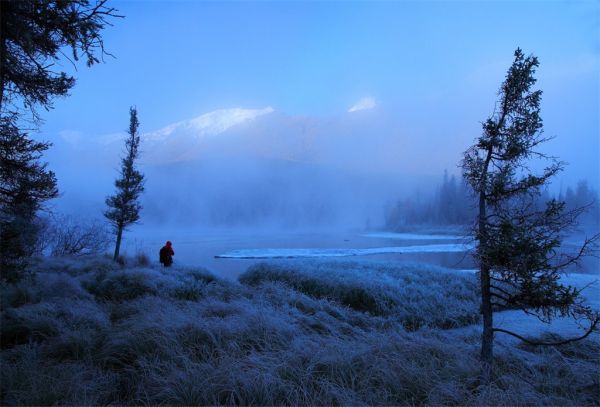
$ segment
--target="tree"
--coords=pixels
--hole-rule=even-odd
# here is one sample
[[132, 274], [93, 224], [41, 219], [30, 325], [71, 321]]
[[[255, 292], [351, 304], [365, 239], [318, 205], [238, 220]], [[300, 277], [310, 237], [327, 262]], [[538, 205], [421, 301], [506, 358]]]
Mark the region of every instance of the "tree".
[[40, 161], [43, 153], [51, 144], [31, 140], [25, 128], [35, 130], [41, 121], [36, 109], [40, 106], [47, 110], [51, 108], [53, 98], [66, 95], [75, 82], [74, 78], [66, 73], [53, 71], [54, 64], [64, 57], [70, 59], [62, 52], [70, 47], [74, 61], [84, 55], [88, 66], [95, 64], [105, 53], [100, 31], [106, 26], [108, 17], [118, 17], [113, 9], [105, 6], [106, 0], [0, 0], [0, 256], [2, 260], [2, 279], [17, 280], [28, 256], [36, 236], [35, 217], [44, 202], [58, 195], [55, 175]]
[[141, 205], [139, 201], [139, 197], [144, 190], [144, 176], [135, 167], [135, 163], [139, 156], [139, 151], [140, 137], [138, 131], [139, 123], [136, 108], [130, 107], [130, 123], [128, 131], [129, 136], [126, 141], [126, 153], [122, 160], [122, 164], [120, 172], [120, 178], [115, 181], [115, 185], [117, 189], [116, 194], [107, 198], [106, 203], [109, 209], [103, 214], [110, 222], [113, 227], [116, 238], [116, 242], [114, 254], [114, 260], [118, 260], [123, 231], [130, 225], [137, 223], [140, 217]]
[[77, 61], [81, 56], [85, 57], [88, 66], [98, 63], [106, 53], [100, 33], [108, 23], [107, 17], [119, 17], [114, 8], [106, 7], [106, 0], [0, 0], [0, 33], [0, 110], [4, 113], [9, 104], [13, 110], [21, 104], [35, 115], [35, 106], [40, 105], [46, 109], [52, 107], [52, 98], [56, 96], [65, 96], [74, 85], [75, 81], [73, 77], [64, 72], [55, 72], [52, 67], [62, 57], [68, 58], [63, 52], [64, 47], [71, 48], [73, 60]]
[[0, 118], [0, 259], [1, 281], [15, 282], [20, 279], [26, 264], [24, 260], [32, 254], [37, 246], [36, 241], [38, 225], [35, 221], [35, 217], [43, 202], [57, 196], [58, 192], [54, 174], [46, 169], [46, 164], [39, 163], [39, 158], [48, 147], [47, 143], [33, 141], [14, 124], [16, 118], [12, 115], [6, 118]]
[[[599, 316], [581, 301], [580, 290], [561, 284], [560, 278], [567, 266], [578, 263], [583, 256], [595, 250], [598, 235], [586, 239], [579, 251], [572, 254], [560, 252], [561, 240], [574, 226], [584, 207], [566, 210], [564, 201], [550, 200], [541, 207], [535, 203], [543, 188], [563, 167], [563, 163], [538, 151], [538, 146], [549, 139], [543, 136], [543, 127], [540, 112], [541, 91], [531, 89], [537, 80], [533, 76], [539, 64], [535, 56], [525, 57], [521, 49], [516, 49], [515, 58], [500, 89], [497, 109], [483, 124], [483, 133], [465, 153], [461, 166], [465, 178], [478, 196], [478, 218], [474, 233], [478, 245], [475, 256], [479, 264], [483, 326], [481, 353], [483, 383], [489, 383], [493, 356], [493, 338], [495, 332], [508, 334], [530, 343], [549, 346], [553, 343], [531, 341], [519, 334], [493, 326], [493, 311], [508, 308], [519, 308], [548, 323], [556, 314], [589, 320], [589, 328], [583, 336], [569, 339], [563, 342], [581, 339], [592, 333], [599, 321]], [[547, 166], [536, 175], [528, 162], [533, 158], [542, 159]]]
[[51, 256], [78, 256], [104, 253], [111, 240], [105, 223], [95, 219], [79, 219], [68, 216], [55, 214], [46, 224], [46, 244], [42, 245], [49, 251]]
[[598, 230], [600, 226], [600, 209], [598, 201], [598, 196], [597, 192], [590, 188], [586, 180], [579, 180], [574, 191], [569, 187], [567, 190], [565, 198], [566, 207], [569, 209], [585, 206], [589, 208], [589, 209], [585, 215], [582, 223], [584, 223], [583, 228], [593, 229]]

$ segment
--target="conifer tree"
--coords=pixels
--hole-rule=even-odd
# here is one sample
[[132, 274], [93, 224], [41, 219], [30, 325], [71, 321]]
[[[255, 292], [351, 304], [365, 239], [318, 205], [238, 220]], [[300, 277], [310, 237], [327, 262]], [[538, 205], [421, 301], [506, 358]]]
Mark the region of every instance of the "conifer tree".
[[[566, 267], [577, 263], [597, 247], [598, 235], [586, 239], [579, 251], [571, 254], [560, 251], [561, 241], [572, 229], [584, 208], [565, 209], [565, 202], [550, 200], [542, 207], [536, 203], [544, 187], [563, 167], [563, 163], [540, 152], [538, 147], [549, 139], [543, 135], [543, 127], [540, 112], [541, 91], [532, 89], [536, 81], [534, 74], [539, 64], [535, 56], [526, 56], [517, 48], [514, 60], [500, 89], [497, 109], [483, 124], [483, 133], [465, 153], [462, 165], [464, 176], [478, 196], [478, 217], [474, 235], [479, 244], [476, 250], [476, 259], [479, 264], [483, 326], [481, 354], [483, 384], [489, 383], [492, 366], [494, 333], [505, 333], [535, 345], [554, 345], [584, 338], [595, 329], [599, 321], [599, 315], [581, 301], [580, 290], [563, 284], [560, 279]], [[493, 311], [508, 308], [519, 308], [547, 323], [556, 315], [569, 316], [589, 322], [587, 332], [580, 337], [554, 343], [533, 341], [518, 333], [493, 326]], [[545, 160], [547, 166], [537, 174], [529, 166], [532, 158]]]
[[21, 131], [14, 122], [17, 118], [13, 115], [5, 118], [0, 118], [0, 276], [0, 280], [10, 282], [16, 282], [22, 277], [26, 264], [26, 260], [33, 252], [36, 246], [36, 238], [38, 226], [35, 220], [37, 212], [47, 200], [56, 197], [58, 193], [54, 173], [46, 169], [46, 164], [39, 161], [42, 154], [48, 147], [47, 143], [37, 142], [30, 139], [27, 134]]
[[58, 196], [56, 177], [41, 160], [43, 153], [51, 144], [32, 140], [28, 133], [36, 130], [41, 121], [36, 109], [40, 107], [49, 110], [55, 97], [66, 96], [75, 83], [75, 78], [57, 69], [56, 62], [62, 59], [71, 59], [63, 53], [69, 48], [74, 61], [84, 56], [88, 66], [98, 63], [105, 53], [100, 33], [111, 17], [118, 17], [114, 9], [106, 6], [106, 0], [0, 0], [0, 280], [17, 281], [21, 276], [36, 239], [36, 213], [46, 201]]
[[120, 171], [120, 177], [115, 181], [116, 193], [106, 199], [106, 203], [109, 209], [105, 211], [104, 216], [108, 219], [112, 226], [116, 237], [116, 241], [114, 255], [114, 260], [118, 260], [123, 231], [129, 226], [138, 222], [140, 217], [141, 205], [139, 201], [139, 197], [144, 190], [144, 176], [136, 168], [136, 161], [139, 156], [140, 137], [138, 132], [139, 122], [137, 116], [137, 111], [134, 107], [130, 107], [130, 124], [127, 132], [129, 136], [126, 141], [125, 155], [122, 159], [122, 163]]

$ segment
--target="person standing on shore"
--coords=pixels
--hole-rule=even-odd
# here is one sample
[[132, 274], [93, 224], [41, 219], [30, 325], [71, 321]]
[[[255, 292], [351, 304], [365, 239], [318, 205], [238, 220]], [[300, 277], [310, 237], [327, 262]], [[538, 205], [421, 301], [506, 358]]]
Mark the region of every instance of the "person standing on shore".
[[159, 256], [159, 260], [165, 267], [169, 267], [172, 265], [173, 261], [172, 256], [174, 256], [174, 252], [172, 248], [172, 243], [171, 241], [167, 241], [165, 246], [164, 246], [160, 249]]

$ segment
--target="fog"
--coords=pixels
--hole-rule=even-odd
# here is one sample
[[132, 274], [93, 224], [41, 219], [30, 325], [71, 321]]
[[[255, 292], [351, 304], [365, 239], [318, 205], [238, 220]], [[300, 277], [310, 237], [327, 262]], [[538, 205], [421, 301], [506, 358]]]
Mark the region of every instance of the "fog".
[[556, 138], [544, 145], [542, 151], [569, 163], [549, 187], [548, 196], [564, 195], [582, 179], [593, 192], [599, 189], [599, 53], [594, 5], [579, 3], [418, 3], [275, 4], [123, 2], [115, 4], [127, 18], [106, 29], [105, 46], [117, 57], [94, 69], [75, 72], [78, 82], [70, 97], [56, 101], [37, 137], [55, 143], [45, 158], [57, 175], [62, 196], [49, 204], [53, 210], [89, 217], [101, 217], [105, 197], [112, 193], [124, 142], [129, 106], [137, 106], [142, 136], [140, 168], [147, 178], [140, 228], [165, 225], [193, 229], [209, 228], [374, 230], [399, 228], [390, 219], [406, 221], [407, 214], [398, 215], [398, 208], [408, 208], [431, 224], [440, 221], [439, 210], [432, 210], [445, 178], [459, 184], [461, 155], [481, 132], [481, 123], [493, 112], [499, 88], [518, 46], [540, 58], [537, 87], [543, 90], [542, 114], [546, 135]]
[[[2, 405], [575, 405], [600, 406], [600, 289], [600, 45], [600, 1], [416, 0], [374, 1], [0, 0], [2, 61], [19, 62], [2, 72], [3, 103], [23, 100], [37, 103], [3, 119], [0, 149], [0, 254], [0, 400]], [[471, 183], [483, 180], [485, 196], [476, 196], [462, 175], [462, 159]], [[547, 185], [543, 182], [556, 161], [566, 164]], [[55, 172], [60, 195], [56, 199], [52, 176], [43, 169]]]
[[[441, 153], [428, 138], [413, 138], [386, 110], [360, 109], [329, 117], [294, 117], [268, 107], [256, 109], [222, 109], [142, 133], [140, 168], [146, 178], [141, 225], [133, 227], [142, 231], [163, 227], [175, 230], [239, 229], [259, 231], [273, 230], [332, 231], [396, 230], [416, 225], [468, 225], [474, 217], [469, 191], [464, 186], [457, 166], [462, 146], [455, 146], [453, 154], [456, 158], [454, 165], [446, 167], [447, 162], [435, 156]], [[52, 203], [54, 210], [81, 217], [100, 217], [104, 208], [104, 198], [112, 193], [126, 134], [122, 132], [89, 139], [78, 137], [62, 138], [49, 153], [53, 169], [57, 171], [62, 196]], [[562, 181], [546, 191], [547, 196], [574, 192], [576, 185], [563, 185]], [[579, 192], [580, 205], [597, 196], [588, 182], [586, 191]], [[593, 215], [587, 222], [598, 222]]]
[[[405, 149], [397, 154], [389, 154], [399, 147], [399, 129], [379, 115], [368, 112], [354, 112], [327, 119], [293, 117], [268, 109], [226, 109], [206, 114], [192, 120], [176, 123], [142, 135], [140, 167], [146, 178], [146, 190], [143, 196], [143, 223], [149, 225], [171, 224], [194, 228], [239, 227], [310, 229], [334, 228], [357, 229], [384, 227], [384, 210], [399, 199], [415, 192], [430, 193], [442, 174], [429, 170], [419, 174], [410, 174], [416, 152]], [[125, 135], [119, 133], [94, 140], [63, 141], [50, 152], [63, 195], [55, 204], [57, 209], [90, 216], [101, 213], [104, 197], [112, 192]]]

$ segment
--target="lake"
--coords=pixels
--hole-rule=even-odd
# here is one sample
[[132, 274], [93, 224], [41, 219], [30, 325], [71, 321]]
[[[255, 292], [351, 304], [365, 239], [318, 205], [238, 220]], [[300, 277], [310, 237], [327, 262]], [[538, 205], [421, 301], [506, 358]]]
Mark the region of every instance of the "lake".
[[[140, 228], [124, 235], [123, 252], [130, 256], [142, 251], [150, 256], [150, 260], [158, 262], [158, 251], [167, 240], [171, 240], [176, 254], [174, 258], [175, 263], [187, 266], [202, 266], [223, 277], [235, 278], [250, 265], [271, 258], [280, 257], [338, 257], [343, 256], [367, 258], [372, 260], [413, 261], [430, 263], [450, 268], [465, 269], [474, 267], [472, 259], [466, 252], [468, 240], [460, 236], [409, 234], [368, 233], [358, 232], [317, 232], [234, 230], [186, 231], [167, 228], [159, 229]], [[221, 258], [215, 257], [225, 255], [230, 257]], [[260, 258], [238, 258], [240, 257], [262, 257]]]
[[[174, 260], [176, 265], [193, 266], [201, 266], [220, 276], [234, 279], [252, 264], [274, 258], [308, 257], [357, 258], [404, 262], [408, 261], [428, 263], [454, 269], [472, 269], [476, 266], [470, 254], [473, 246], [468, 237], [457, 235], [400, 233], [351, 231], [347, 232], [239, 230], [210, 230], [200, 231], [166, 227], [160, 229], [156, 228], [141, 227], [125, 234], [122, 252], [130, 256], [140, 252], [146, 253], [152, 262], [158, 262], [158, 252], [167, 240], [171, 240], [176, 254]], [[587, 258], [582, 268], [571, 268], [570, 272], [579, 272], [595, 274], [600, 271], [600, 261], [596, 258]]]

